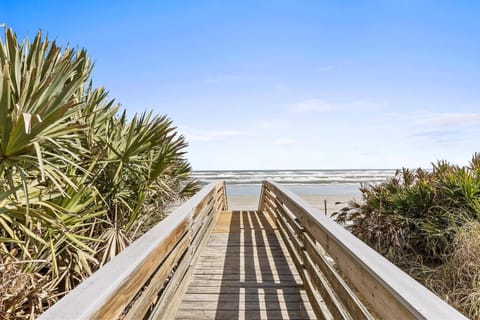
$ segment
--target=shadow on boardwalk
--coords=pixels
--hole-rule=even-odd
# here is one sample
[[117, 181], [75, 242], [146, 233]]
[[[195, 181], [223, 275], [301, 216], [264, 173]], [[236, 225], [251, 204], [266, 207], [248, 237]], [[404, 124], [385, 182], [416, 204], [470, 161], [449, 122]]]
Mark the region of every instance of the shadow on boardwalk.
[[306, 311], [306, 306], [303, 300], [307, 299], [299, 276], [291, 261], [288, 261], [284, 254], [279, 238], [275, 232], [276, 229], [271, 221], [256, 211], [234, 211], [232, 215], [226, 248], [222, 279], [215, 319], [308, 319], [309, 315]]
[[207, 243], [195, 268], [192, 280], [177, 313], [177, 319], [252, 319], [315, 319], [300, 277], [291, 259], [287, 257], [288, 253], [273, 221], [266, 216], [255, 211], [242, 211], [224, 212], [219, 215], [217, 223]]

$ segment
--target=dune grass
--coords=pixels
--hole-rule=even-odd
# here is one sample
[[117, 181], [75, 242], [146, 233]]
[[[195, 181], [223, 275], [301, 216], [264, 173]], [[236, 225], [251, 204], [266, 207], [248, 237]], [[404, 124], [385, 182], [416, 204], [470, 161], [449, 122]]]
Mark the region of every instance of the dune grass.
[[394, 177], [380, 184], [365, 184], [361, 186], [362, 197], [361, 201], [353, 201], [334, 216], [339, 223], [347, 223], [351, 232], [411, 275], [464, 314], [475, 319], [480, 319], [480, 154], [474, 154], [469, 166], [461, 167], [440, 160], [429, 170], [419, 169], [415, 170], [403, 169], [397, 171]]

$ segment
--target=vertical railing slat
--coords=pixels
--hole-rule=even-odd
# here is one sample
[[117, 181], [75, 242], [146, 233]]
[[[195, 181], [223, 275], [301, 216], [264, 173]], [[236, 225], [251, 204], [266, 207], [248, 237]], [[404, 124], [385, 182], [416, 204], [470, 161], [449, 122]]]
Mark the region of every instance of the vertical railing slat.
[[[329, 307], [329, 311], [338, 318], [369, 319], [377, 316], [387, 319], [467, 319], [457, 311], [390, 262], [328, 217], [286, 188], [272, 181], [265, 181], [262, 186], [262, 193], [258, 209], [273, 216], [277, 221], [282, 237], [286, 238], [288, 251], [295, 251], [292, 256], [298, 255], [299, 247], [287, 235], [300, 232], [296, 223], [300, 224], [302, 235], [300, 242], [304, 245], [300, 253], [303, 257], [303, 262], [297, 264], [299, 271], [305, 274], [306, 286], [315, 286], [315, 292], [310, 293], [311, 297], [321, 292]], [[329, 259], [333, 259], [334, 266], [330, 264]], [[348, 311], [349, 315], [343, 314], [344, 310]], [[320, 245], [323, 251], [317, 250]]]
[[[123, 314], [127, 318], [139, 318], [153, 310], [150, 316], [160, 315], [170, 317], [175, 313], [175, 300], [182, 296], [182, 291], [188, 284], [191, 267], [200, 248], [203, 244], [210, 231], [220, 208], [227, 208], [225, 192], [225, 184], [222, 182], [217, 184], [211, 183], [171, 213], [156, 226], [134, 242], [127, 248], [59, 301], [39, 317], [40, 320], [87, 319], [115, 318]], [[155, 307], [148, 305], [157, 299]], [[151, 283], [159, 281], [164, 283]]]

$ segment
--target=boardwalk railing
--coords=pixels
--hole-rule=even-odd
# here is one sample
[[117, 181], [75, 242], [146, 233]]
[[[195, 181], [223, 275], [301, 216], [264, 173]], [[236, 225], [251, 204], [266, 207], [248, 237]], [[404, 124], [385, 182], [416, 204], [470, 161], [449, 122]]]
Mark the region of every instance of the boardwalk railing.
[[259, 211], [270, 215], [274, 219], [291, 256], [301, 275], [313, 308], [319, 319], [331, 318], [336, 319], [370, 319], [374, 318], [395, 319], [466, 319], [457, 311], [350, 233], [293, 193], [275, 182], [268, 181], [263, 184], [259, 207]]
[[[273, 220], [286, 245], [291, 257], [297, 268], [317, 319], [467, 319], [458, 312], [335, 222], [284, 187], [274, 182], [266, 181], [263, 185], [257, 215]], [[193, 268], [216, 223], [220, 212], [227, 209], [225, 186], [224, 182], [207, 186], [134, 243], [41, 315], [39, 319], [173, 319], [190, 282]], [[224, 257], [226, 265], [232, 265], [231, 257], [237, 257], [240, 264], [240, 246], [234, 248], [238, 254]], [[224, 217], [231, 217], [232, 221], [239, 221], [238, 212], [227, 212]], [[241, 228], [240, 223], [234, 225], [230, 228]], [[251, 230], [246, 230], [246, 237], [251, 235]], [[236, 314], [236, 308], [229, 313]], [[246, 265], [245, 250], [243, 260]], [[253, 267], [245, 265], [245, 270]], [[266, 283], [258, 283], [259, 288]], [[221, 256], [222, 250], [215, 254]]]
[[113, 319], [120, 317], [127, 319], [138, 319], [147, 318], [170, 319], [174, 317], [177, 305], [189, 283], [192, 268], [214, 224], [218, 213], [227, 208], [225, 188], [224, 183], [211, 183], [172, 213], [156, 226], [140, 238], [49, 309], [38, 319]]

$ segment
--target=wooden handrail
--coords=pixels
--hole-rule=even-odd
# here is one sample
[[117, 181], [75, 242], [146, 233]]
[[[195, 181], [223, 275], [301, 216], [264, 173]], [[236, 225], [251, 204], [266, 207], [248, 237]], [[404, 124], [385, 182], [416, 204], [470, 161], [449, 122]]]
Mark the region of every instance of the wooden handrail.
[[[378, 317], [388, 319], [467, 319], [458, 312], [339, 225], [283, 186], [271, 181], [263, 183], [259, 207], [259, 211], [272, 217], [303, 280], [311, 304], [319, 319], [372, 319]], [[169, 319], [174, 317], [178, 304], [190, 281], [192, 269], [216, 221], [219, 212], [227, 209], [225, 183], [209, 184], [152, 229], [46, 311], [38, 319], [99, 319], [103, 318], [142, 319]]]
[[319, 318], [325, 318], [325, 313], [335, 319], [368, 319], [380, 317], [386, 319], [466, 319], [465, 317], [430, 291], [331, 219], [312, 207], [305, 201], [281, 185], [272, 181], [267, 181], [263, 183], [259, 210], [273, 217], [292, 257], [298, 268], [302, 277], [313, 308]]
[[190, 280], [191, 268], [215, 223], [218, 212], [227, 209], [225, 186], [223, 182], [208, 185], [132, 244], [55, 304], [38, 318], [42, 320], [67, 319], [98, 319], [105, 318], [112, 319], [121, 316], [126, 319], [157, 318], [170, 319], [176, 311], [176, 299], [180, 299]]

